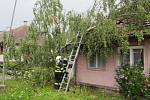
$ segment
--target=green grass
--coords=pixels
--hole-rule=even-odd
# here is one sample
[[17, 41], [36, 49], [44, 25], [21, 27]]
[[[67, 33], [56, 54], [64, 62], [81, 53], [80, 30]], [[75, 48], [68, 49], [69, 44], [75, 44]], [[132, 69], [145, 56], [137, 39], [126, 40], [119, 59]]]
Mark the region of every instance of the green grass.
[[29, 85], [30, 84], [25, 84], [23, 81], [19, 80], [7, 80], [6, 83], [7, 87], [5, 91], [1, 91], [0, 94], [0, 100], [125, 100], [122, 97], [116, 94], [112, 93], [105, 92], [101, 90], [95, 89], [84, 87], [81, 88], [77, 87], [72, 89], [68, 92], [66, 94], [62, 92], [57, 92], [54, 88], [53, 90], [52, 86], [48, 86], [43, 88], [34, 88]]

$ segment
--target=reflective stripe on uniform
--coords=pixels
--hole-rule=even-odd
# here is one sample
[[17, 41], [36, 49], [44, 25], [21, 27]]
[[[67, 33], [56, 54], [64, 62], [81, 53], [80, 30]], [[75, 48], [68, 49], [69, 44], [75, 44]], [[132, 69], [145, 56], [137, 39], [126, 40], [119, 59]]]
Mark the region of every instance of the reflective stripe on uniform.
[[56, 68], [61, 68], [58, 66], [56, 66]]
[[59, 83], [54, 83], [55, 85], [59, 85]]
[[63, 72], [61, 71], [55, 70], [55, 72]]
[[55, 72], [60, 72], [58, 73], [62, 72], [65, 72], [65, 68], [63, 67], [55, 66], [56, 70], [55, 68]]
[[64, 68], [61, 68], [61, 70], [64, 70]]

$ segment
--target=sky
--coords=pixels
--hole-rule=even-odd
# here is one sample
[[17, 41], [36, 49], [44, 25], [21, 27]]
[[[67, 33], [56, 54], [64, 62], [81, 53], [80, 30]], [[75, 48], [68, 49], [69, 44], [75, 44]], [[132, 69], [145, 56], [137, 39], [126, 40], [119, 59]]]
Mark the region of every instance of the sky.
[[[35, 0], [18, 0], [16, 8], [15, 16], [13, 26], [14, 28], [24, 24], [22, 23], [25, 21], [30, 21], [34, 18], [32, 10], [34, 6], [34, 3], [37, 1]], [[0, 0], [0, 31], [4, 31], [8, 29], [10, 26], [11, 18], [13, 10], [13, 5], [14, 7], [15, 0]], [[74, 10], [78, 12], [83, 12], [90, 8], [93, 4], [94, 0], [61, 0], [64, 6], [65, 11]]]

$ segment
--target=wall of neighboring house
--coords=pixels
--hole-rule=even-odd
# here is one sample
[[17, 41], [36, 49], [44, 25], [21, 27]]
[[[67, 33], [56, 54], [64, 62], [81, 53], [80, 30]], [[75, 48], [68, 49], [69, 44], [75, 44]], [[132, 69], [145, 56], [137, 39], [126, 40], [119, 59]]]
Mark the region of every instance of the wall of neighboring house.
[[147, 77], [150, 73], [150, 38], [145, 38], [144, 45], [144, 72]]
[[[81, 53], [78, 57], [76, 71], [76, 81], [79, 83], [89, 84], [92, 85], [102, 87], [117, 88], [117, 84], [114, 77], [115, 77], [115, 69], [117, 68], [118, 64], [119, 57], [118, 56], [118, 49], [116, 49], [112, 55], [112, 56], [107, 59], [106, 64], [103, 69], [91, 69], [87, 66], [89, 66], [89, 60], [88, 62], [87, 57], [82, 54]], [[150, 67], [150, 38], [145, 38], [144, 42], [142, 43], [144, 51], [144, 72], [147, 76], [148, 75]], [[131, 39], [130, 41], [130, 45], [133, 46], [137, 46], [138, 44], [138, 43], [135, 39]]]

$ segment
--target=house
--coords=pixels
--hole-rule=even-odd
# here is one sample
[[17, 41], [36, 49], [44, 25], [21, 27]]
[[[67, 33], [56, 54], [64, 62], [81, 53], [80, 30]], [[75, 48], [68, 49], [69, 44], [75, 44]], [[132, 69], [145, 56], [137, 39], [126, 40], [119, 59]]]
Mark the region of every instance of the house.
[[139, 44], [136, 38], [131, 34], [128, 35], [130, 35], [129, 40], [129, 48], [128, 53], [127, 55], [123, 55], [119, 47], [117, 47], [113, 50], [113, 54], [107, 59], [104, 59], [98, 55], [95, 55], [91, 57], [88, 59], [84, 54], [80, 53], [77, 59], [76, 69], [75, 73], [76, 77], [76, 82], [79, 84], [83, 84], [90, 85], [98, 87], [111, 89], [116, 90], [117, 88], [117, 83], [115, 79], [116, 71], [115, 71], [118, 66], [121, 66], [121, 64], [128, 64], [133, 65], [139, 63], [143, 63], [144, 67], [144, 73], [147, 77], [150, 71], [150, 35], [144, 35], [144, 39], [140, 45]]
[[[21, 40], [27, 36], [28, 28], [27, 23], [26, 25], [26, 21], [24, 24], [12, 30], [13, 34], [12, 32], [13, 35], [12, 35], [14, 38], [16, 43], [16, 47], [17, 46], [20, 44]], [[0, 32], [0, 63], [4, 62], [3, 61], [3, 52], [4, 48], [3, 50], [4, 38], [4, 34], [8, 34], [7, 30], [6, 32]]]
[[13, 36], [15, 40], [16, 43], [19, 44], [23, 38], [24, 39], [27, 35], [28, 31], [28, 27], [25, 23], [24, 25], [22, 25], [14, 29], [13, 30]]
[[[28, 30], [28, 28], [27, 21], [24, 21], [24, 24], [19, 26], [19, 27], [12, 29], [12, 33], [11, 33], [14, 38], [16, 43], [20, 43], [22, 39], [23, 39], [27, 36]], [[3, 31], [5, 32], [0, 32], [0, 42], [3, 42], [4, 40], [4, 34], [8, 34], [10, 32], [6, 31]]]

